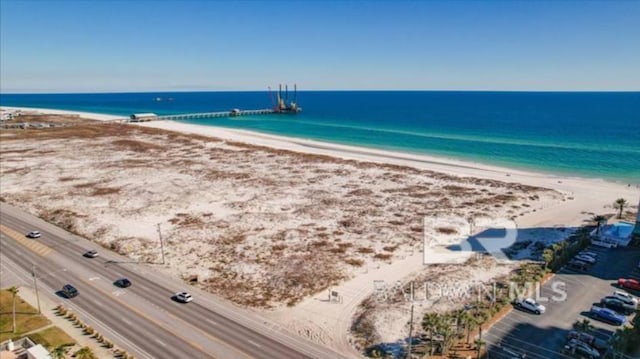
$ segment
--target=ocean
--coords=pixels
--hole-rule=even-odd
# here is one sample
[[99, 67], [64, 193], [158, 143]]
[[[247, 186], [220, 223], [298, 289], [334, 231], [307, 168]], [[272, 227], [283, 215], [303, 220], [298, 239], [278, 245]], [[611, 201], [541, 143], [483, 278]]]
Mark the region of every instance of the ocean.
[[[188, 121], [195, 124], [252, 130], [267, 133], [352, 145], [430, 155], [555, 174], [606, 179], [636, 185], [640, 183], [640, 92], [468, 92], [446, 91], [301, 91], [296, 95], [303, 112], [296, 115], [269, 115], [245, 117], [200, 119]], [[150, 112], [161, 114], [225, 111], [232, 109], [259, 109], [273, 107], [268, 91], [260, 92], [194, 92], [67, 94], [0, 94], [0, 106], [36, 107], [83, 111], [127, 116], [133, 113]]]

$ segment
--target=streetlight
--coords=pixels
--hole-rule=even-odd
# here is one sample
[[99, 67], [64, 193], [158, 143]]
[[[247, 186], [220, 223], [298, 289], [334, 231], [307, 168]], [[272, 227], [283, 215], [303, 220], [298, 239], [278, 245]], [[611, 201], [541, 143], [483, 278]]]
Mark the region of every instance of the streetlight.
[[35, 263], [32, 263], [32, 275], [34, 282], [34, 288], [37, 300], [38, 314], [41, 314], [41, 308], [37, 283], [37, 279], [41, 279], [54, 274], [61, 271], [65, 272], [68, 270], [65, 268], [48, 273], [48, 274], [41, 277], [38, 277], [36, 273], [36, 268]]
[[411, 307], [410, 323], [409, 330], [409, 340], [408, 347], [407, 358], [411, 358], [412, 345], [413, 317], [414, 309], [414, 305], [412, 302]]
[[32, 263], [32, 275], [34, 282], [34, 287], [36, 295], [37, 300], [38, 314], [41, 314], [41, 308], [40, 303], [38, 290], [37, 283], [37, 279], [36, 272], [35, 268], [36, 268], [34, 263]]
[[163, 245], [163, 240], [161, 232], [160, 223], [158, 223], [157, 226], [161, 248], [162, 262], [163, 266], [165, 263], [165, 257]]

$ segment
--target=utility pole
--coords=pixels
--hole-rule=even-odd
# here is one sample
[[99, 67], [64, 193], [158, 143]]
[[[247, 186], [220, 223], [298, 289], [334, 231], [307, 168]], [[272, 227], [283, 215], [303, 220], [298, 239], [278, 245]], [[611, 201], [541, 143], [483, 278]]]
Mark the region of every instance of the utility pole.
[[162, 261], [163, 266], [165, 263], [165, 257], [163, 245], [163, 240], [161, 232], [160, 223], [159, 224], [158, 222], [157, 227], [161, 247]]
[[482, 343], [482, 324], [484, 323], [480, 323], [479, 328], [479, 336], [477, 342], [477, 359], [481, 359], [480, 358]]
[[41, 308], [40, 303], [38, 290], [37, 283], [37, 277], [35, 268], [35, 264], [32, 264], [32, 274], [34, 282], [34, 287], [37, 300], [37, 304], [38, 314], [41, 314]]
[[411, 359], [412, 343], [412, 338], [413, 320], [414, 304], [412, 304], [411, 307], [410, 323], [409, 334], [409, 341], [408, 345], [407, 358]]

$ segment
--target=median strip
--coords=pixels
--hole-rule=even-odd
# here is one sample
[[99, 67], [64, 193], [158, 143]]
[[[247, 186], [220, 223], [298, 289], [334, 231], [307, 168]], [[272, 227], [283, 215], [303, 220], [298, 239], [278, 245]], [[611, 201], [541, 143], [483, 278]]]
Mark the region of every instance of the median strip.
[[51, 248], [41, 243], [34, 239], [27, 239], [23, 233], [20, 233], [0, 223], [0, 231], [20, 244], [36, 254], [40, 256], [45, 257], [50, 254], [52, 250]]

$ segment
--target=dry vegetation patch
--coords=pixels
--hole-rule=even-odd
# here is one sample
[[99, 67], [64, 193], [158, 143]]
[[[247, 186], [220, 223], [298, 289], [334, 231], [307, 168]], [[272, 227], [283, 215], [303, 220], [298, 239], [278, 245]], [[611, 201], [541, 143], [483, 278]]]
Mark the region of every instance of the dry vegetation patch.
[[[15, 136], [2, 137], [0, 162], [3, 176], [2, 199], [39, 215], [43, 218], [138, 260], [159, 261], [157, 224], [160, 222], [170, 271], [178, 277], [198, 277], [196, 284], [241, 304], [266, 307], [292, 303], [352, 276], [365, 267], [401, 257], [409, 250], [422, 248], [423, 216], [458, 215], [464, 218], [486, 213], [489, 204], [496, 216], [514, 216], [537, 208], [541, 199], [556, 199], [560, 194], [540, 188], [473, 178], [461, 178], [409, 167], [364, 162], [276, 149], [125, 124], [85, 123], [72, 126], [11, 131]], [[452, 234], [453, 229], [443, 227], [436, 230], [443, 234]], [[46, 148], [45, 152], [33, 154], [39, 148]]]

